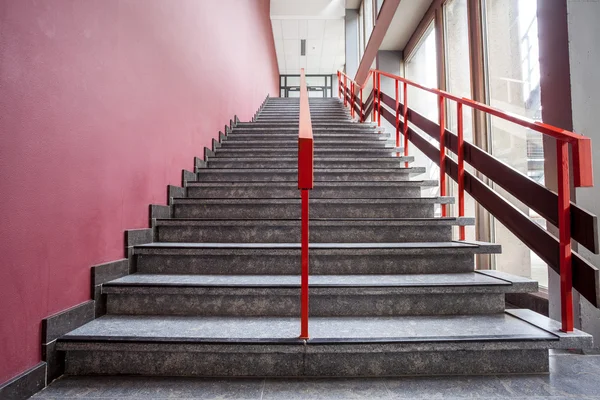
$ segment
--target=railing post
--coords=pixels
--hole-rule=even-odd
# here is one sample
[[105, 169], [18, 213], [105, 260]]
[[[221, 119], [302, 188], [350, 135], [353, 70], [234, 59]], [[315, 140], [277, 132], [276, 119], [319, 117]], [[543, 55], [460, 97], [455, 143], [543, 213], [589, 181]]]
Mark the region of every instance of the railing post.
[[354, 118], [355, 114], [354, 104], [355, 98], [354, 100], [355, 87], [354, 82], [351, 82], [351, 94], [350, 98], [351, 98], [350, 102], [351, 114], [351, 118]]
[[301, 328], [300, 339], [309, 339], [308, 325], [309, 313], [309, 295], [308, 291], [309, 277], [309, 190], [303, 188], [301, 191]]
[[[409, 124], [408, 117], [408, 84], [404, 81], [403, 90], [404, 106], [403, 119], [404, 123], [403, 127], [404, 145], [404, 155], [408, 157], [408, 150], [409, 146], [408, 133]], [[405, 167], [408, 168], [408, 162], [405, 162]]]
[[344, 75], [344, 91], [343, 89], [344, 104], [345, 108], [347, 105], [347, 94], [346, 96], [347, 88], [347, 77], [348, 76]]
[[571, 236], [570, 209], [569, 161], [568, 142], [557, 140], [557, 167], [558, 189], [558, 222], [559, 236], [560, 290], [562, 331], [567, 332], [572, 332], [574, 327], [573, 313], [572, 284], [572, 259]]
[[364, 122], [363, 97], [363, 89], [361, 86], [360, 91], [360, 122]]
[[373, 103], [372, 118], [372, 122], [375, 122], [376, 120], [376, 112], [377, 110], [376, 105], [377, 107], [376, 98], [376, 73], [373, 73]]
[[[400, 148], [400, 139], [399, 118], [399, 84], [398, 80], [395, 80], [395, 117], [396, 143], [396, 148]], [[397, 157], [401, 154], [397, 153]]]
[[378, 91], [377, 89], [378, 103], [377, 122], [378, 126], [381, 126], [381, 76], [378, 72], [377, 75], [377, 79]]
[[338, 95], [341, 100], [342, 94], [342, 88], [341, 79], [341, 75], [340, 71], [337, 72], [338, 80]]
[[[464, 217], [464, 137], [463, 114], [463, 104], [458, 102], [457, 105], [457, 116], [458, 150], [457, 156], [458, 158], [458, 211], [459, 217]], [[466, 236], [465, 231], [465, 225], [459, 225], [459, 240], [464, 241]]]
[[[441, 95], [438, 96], [439, 114], [440, 138], [439, 137], [440, 151], [440, 196], [446, 196], [446, 180], [445, 163], [446, 159], [445, 144], [445, 98]], [[446, 218], [446, 204], [441, 204], [441, 216]]]

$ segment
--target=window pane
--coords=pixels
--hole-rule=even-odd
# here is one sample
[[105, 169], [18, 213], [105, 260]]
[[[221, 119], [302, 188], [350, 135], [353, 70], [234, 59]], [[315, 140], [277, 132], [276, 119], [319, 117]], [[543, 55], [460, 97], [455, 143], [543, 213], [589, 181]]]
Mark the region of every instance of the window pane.
[[[427, 87], [438, 87], [436, 45], [435, 31], [433, 22], [424, 35], [417, 48], [410, 57], [405, 66], [406, 78]], [[437, 96], [431, 93], [409, 86], [408, 91], [408, 107], [428, 118], [434, 121], [438, 121], [438, 104]], [[439, 180], [439, 167], [427, 157], [413, 147], [409, 150], [415, 157], [415, 166], [425, 166], [427, 169], [425, 179]], [[423, 190], [423, 196], [435, 196], [439, 195], [439, 186]], [[422, 134], [423, 137], [430, 138], [427, 134]], [[412, 127], [419, 132], [419, 130], [413, 125]], [[439, 206], [435, 209], [439, 212]]]
[[[539, 120], [541, 115], [539, 51], [537, 20], [537, 0], [486, 0], [485, 5], [485, 12], [487, 39], [487, 56], [489, 103], [495, 107], [530, 118]], [[494, 156], [544, 185], [542, 138], [540, 134], [492, 116], [490, 121], [491, 131], [491, 149]], [[540, 280], [540, 285], [547, 286], [547, 267], [519, 240], [500, 224], [495, 221], [495, 241], [503, 245], [503, 254], [495, 257], [496, 269], [528, 277], [534, 276]], [[521, 210], [537, 222], [541, 220], [535, 213], [499, 188], [494, 188]]]
[[[471, 98], [471, 84], [470, 69], [467, 0], [448, 0], [444, 7], [446, 50], [446, 65], [447, 89], [450, 93], [462, 97]], [[473, 132], [472, 108], [463, 106], [463, 136], [465, 141], [472, 142]], [[447, 118], [448, 128], [453, 132], [457, 133], [457, 107], [455, 101], [447, 101]], [[475, 200], [465, 192], [465, 217], [475, 217]], [[476, 240], [474, 226], [466, 226], [466, 240]], [[454, 180], [450, 180], [450, 195], [458, 197], [458, 186]], [[458, 215], [458, 206], [454, 205], [452, 209], [452, 215]], [[473, 168], [465, 164], [467, 170], [473, 173]]]

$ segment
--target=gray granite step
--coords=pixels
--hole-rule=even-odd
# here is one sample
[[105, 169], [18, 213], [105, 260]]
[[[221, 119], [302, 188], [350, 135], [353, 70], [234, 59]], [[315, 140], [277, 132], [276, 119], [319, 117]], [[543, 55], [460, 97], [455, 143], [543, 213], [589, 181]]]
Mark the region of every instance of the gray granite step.
[[[454, 204], [454, 197], [419, 197], [417, 198], [378, 199], [311, 199], [310, 204], [310, 218], [434, 218], [435, 204]], [[263, 218], [280, 219], [300, 218], [300, 199], [209, 199], [177, 198], [172, 201], [173, 213], [174, 218], [208, 218], [251, 219]]]
[[[314, 167], [322, 169], [333, 168], [404, 168], [406, 163], [410, 163], [414, 161], [414, 157], [401, 157], [391, 157], [381, 158], [373, 157], [365, 159], [358, 159], [350, 157], [337, 157], [323, 158], [319, 157], [314, 159]], [[248, 157], [244, 158], [240, 157], [235, 158], [209, 157], [207, 162], [208, 168], [297, 168], [298, 164], [298, 157], [279, 157], [275, 158], [267, 157]]]
[[[316, 145], [324, 141], [339, 141], [343, 142], [350, 141], [381, 142], [387, 142], [390, 138], [388, 134], [380, 134], [373, 132], [365, 132], [347, 133], [342, 131], [332, 132], [327, 131], [323, 132], [313, 133], [315, 144]], [[237, 141], [256, 141], [293, 140], [298, 141], [298, 132], [292, 133], [267, 133], [263, 132], [251, 133], [248, 132], [244, 133], [233, 133], [228, 135], [225, 142], [222, 143]]]
[[[391, 157], [399, 155], [403, 155], [403, 148], [396, 148], [391, 145], [383, 148], [338, 147], [320, 148], [318, 147], [314, 149], [315, 157], [321, 156], [334, 157], [343, 157], [360, 158], [362, 159], [372, 157]], [[215, 153], [215, 157], [227, 157], [229, 158], [238, 156], [243, 157], [269, 157], [273, 158], [286, 157], [297, 157], [298, 153], [298, 146], [293, 147], [278, 148], [270, 147], [236, 148], [218, 148]]]
[[[422, 181], [384, 182], [318, 182], [314, 189], [310, 192], [310, 199], [321, 198], [387, 198], [410, 197], [420, 197], [422, 188], [437, 186], [437, 181]], [[300, 198], [300, 193], [296, 182], [188, 182], [186, 188], [188, 197], [203, 198]]]
[[[314, 147], [339, 147], [382, 148], [392, 145], [388, 141], [382, 140], [353, 139], [351, 140], [327, 139], [322, 139], [317, 136], [314, 139]], [[277, 140], [226, 140], [221, 143], [222, 148], [237, 147], [241, 147], [245, 148], [252, 147], [273, 147], [277, 148], [284, 147], [298, 147], [298, 138], [294, 138]]]
[[[474, 272], [458, 274], [398, 275], [358, 275], [314, 276], [310, 278], [310, 312], [312, 317], [343, 316], [374, 316], [484, 314], [504, 312], [504, 295], [508, 293], [537, 291], [537, 282], [516, 277], [501, 279]], [[107, 310], [109, 314], [132, 315], [189, 315], [246, 317], [251, 316], [297, 316], [300, 305], [300, 277], [285, 275], [236, 276], [228, 275], [152, 275], [134, 274], [104, 284], [101, 292], [107, 296]]]
[[[313, 218], [310, 222], [310, 242], [315, 243], [418, 242], [437, 242], [452, 241], [453, 226], [474, 225], [474, 219], [470, 218], [393, 219], [317, 219]], [[300, 220], [253, 219], [249, 220], [235, 220], [229, 219], [160, 219], [155, 222], [156, 234], [159, 242], [249, 243], [279, 243], [300, 242]]]
[[[297, 182], [298, 176], [297, 169], [269, 168], [246, 169], [224, 168], [206, 168], [198, 170], [198, 180], [205, 182], [280, 182]], [[370, 168], [365, 169], [349, 168], [342, 168], [314, 169], [314, 175], [315, 185], [322, 181], [362, 181], [366, 182], [381, 181], [408, 181], [411, 176], [419, 175], [425, 172], [425, 169], [420, 167], [410, 167], [408, 168], [380, 169]]]
[[[419, 274], [472, 272], [474, 268], [474, 254], [500, 253], [500, 245], [485, 243], [447, 242], [422, 242], [415, 243], [310, 243], [310, 275], [399, 274]], [[134, 247], [134, 255], [138, 272], [143, 273], [171, 274], [234, 275], [293, 275], [298, 273], [300, 266], [300, 245], [296, 243], [152, 243]]]
[[591, 337], [579, 331], [568, 334], [560, 333], [558, 323], [526, 310], [516, 310], [504, 313], [458, 316], [346, 317], [315, 317], [311, 319], [309, 341], [298, 340], [299, 319], [288, 317], [249, 317], [141, 316], [108, 315], [95, 320], [58, 339], [57, 349], [66, 353], [66, 373], [70, 375], [97, 374], [126, 374], [160, 376], [361, 376], [440, 374], [527, 373], [548, 371], [548, 348], [581, 348], [591, 346]]

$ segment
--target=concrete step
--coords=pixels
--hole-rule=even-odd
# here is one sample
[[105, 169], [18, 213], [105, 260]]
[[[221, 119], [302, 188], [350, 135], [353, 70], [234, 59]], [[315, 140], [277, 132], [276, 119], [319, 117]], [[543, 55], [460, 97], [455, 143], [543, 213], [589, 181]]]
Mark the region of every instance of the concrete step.
[[[323, 219], [311, 218], [310, 223], [310, 243], [317, 243], [414, 242], [437, 242], [452, 241], [453, 226], [474, 225], [474, 218], [449, 218], [369, 219]], [[158, 241], [163, 242], [251, 243], [279, 243], [300, 242], [300, 220], [255, 219], [249, 220], [221, 219], [203, 219], [158, 219], [155, 224]]]
[[[247, 135], [260, 135], [274, 138], [289, 139], [293, 137], [297, 139], [299, 130], [296, 126], [291, 128], [286, 126], [285, 128], [272, 127], [258, 128], [236, 128], [225, 137], [230, 138], [234, 136], [244, 137]], [[349, 135], [358, 136], [358, 140], [362, 136], [366, 136], [391, 137], [388, 133], [378, 131], [372, 128], [354, 129], [350, 129], [343, 127], [335, 127], [321, 127], [317, 129], [313, 129], [313, 137], [321, 137], [325, 135]]]
[[[348, 141], [354, 141], [377, 142], [390, 140], [390, 136], [386, 134], [379, 134], [372, 132], [366, 132], [348, 133], [342, 131], [338, 132], [321, 132], [313, 135], [316, 146], [325, 141], [337, 141], [342, 144]], [[282, 133], [273, 133], [261, 132], [259, 133], [241, 133], [231, 134], [226, 137], [226, 143], [234, 141], [270, 141], [279, 140], [283, 141], [288, 140], [295, 140], [297, 145], [298, 139], [298, 131], [294, 134]]]
[[[265, 128], [293, 129], [297, 129], [298, 125], [298, 121], [279, 121], [275, 123], [247, 122], [239, 122], [233, 129], [234, 131], [238, 129]], [[376, 123], [367, 122], [363, 123], [353, 122], [334, 122], [321, 121], [312, 123], [313, 130], [330, 127], [343, 127], [347, 129], [379, 129]]]
[[105, 315], [57, 339], [57, 349], [66, 353], [65, 373], [69, 375], [112, 375], [123, 374], [157, 376], [314, 376], [368, 376], [438, 374], [542, 373], [548, 371], [548, 348], [583, 348], [591, 346], [591, 336], [578, 331], [568, 334], [561, 333], [557, 322], [527, 310], [512, 310], [502, 313], [461, 316], [338, 317], [315, 317], [310, 320], [310, 340], [299, 340], [299, 317], [234, 317]]
[[[537, 291], [537, 282], [508, 275], [501, 279], [477, 272], [469, 273], [417, 275], [345, 275], [313, 276], [309, 278], [310, 317], [396, 316], [409, 315], [464, 315], [500, 313], [504, 311], [505, 293], [521, 293]], [[188, 315], [248, 317], [252, 316], [275, 317], [296, 317], [300, 308], [300, 275], [261, 275], [257, 276], [239, 275], [177, 275], [133, 274], [103, 284], [101, 292], [107, 296], [107, 310], [108, 314], [133, 315]]]
[[[406, 162], [410, 163], [414, 161], [414, 157], [405, 157], [395, 157], [359, 159], [349, 157], [339, 158], [315, 158], [314, 163], [314, 167], [323, 169], [332, 168], [358, 168], [362, 169], [373, 168], [404, 168]], [[260, 158], [261, 157], [240, 158], [208, 157], [208, 168], [297, 168], [298, 164], [298, 158], [294, 157]]]
[[[390, 146], [392, 143], [388, 141], [381, 140], [359, 139], [346, 140], [334, 139], [325, 139], [318, 137], [314, 137], [314, 147], [326, 147], [330, 148], [341, 147], [348, 148], [346, 147], [371, 148], [384, 148]], [[297, 148], [298, 144], [298, 139], [289, 138], [291, 139], [273, 140], [226, 140], [221, 143], [222, 148], [238, 148], [265, 147], [278, 148], [293, 147]]]
[[[474, 254], [500, 253], [500, 246], [488, 243], [444, 242], [399, 243], [310, 243], [310, 275], [401, 274], [419, 274], [472, 272], [474, 268]], [[138, 273], [156, 274], [251, 275], [293, 275], [298, 273], [300, 266], [300, 245], [296, 243], [154, 243], [134, 247], [134, 254]]]
[[[310, 218], [433, 218], [435, 204], [454, 204], [454, 198], [449, 197], [377, 199], [311, 199], [310, 204]], [[174, 218], [216, 218], [245, 219], [252, 218], [293, 219], [300, 218], [300, 199], [210, 199], [176, 198], [172, 203]]]
[[[376, 148], [347, 147], [314, 147], [314, 153], [315, 157], [352, 157], [356, 158], [381, 157], [391, 157], [404, 154], [403, 148], [396, 148], [392, 146]], [[279, 157], [297, 157], [298, 153], [297, 145], [294, 147], [286, 147], [282, 148], [272, 147], [254, 147], [250, 148], [232, 147], [218, 148], [215, 153], [215, 157], [270, 157], [274, 158]]]
[[[240, 182], [238, 181], [251, 182], [269, 181], [276, 182], [297, 182], [297, 169], [266, 168], [252, 169], [203, 168], [198, 173], [198, 180], [202, 182]], [[410, 176], [421, 174], [425, 172], [425, 169], [420, 167], [410, 167], [408, 168], [380, 169], [371, 168], [365, 169], [355, 169], [345, 168], [337, 169], [333, 168], [325, 169], [314, 169], [314, 175], [315, 182], [328, 181], [408, 181]]]
[[[310, 199], [321, 198], [388, 198], [411, 197], [421, 197], [421, 188], [439, 185], [437, 181], [427, 180], [429, 181], [377, 182], [318, 182], [314, 189], [310, 192]], [[300, 198], [300, 193], [296, 182], [187, 182], [187, 197], [204, 198]]]

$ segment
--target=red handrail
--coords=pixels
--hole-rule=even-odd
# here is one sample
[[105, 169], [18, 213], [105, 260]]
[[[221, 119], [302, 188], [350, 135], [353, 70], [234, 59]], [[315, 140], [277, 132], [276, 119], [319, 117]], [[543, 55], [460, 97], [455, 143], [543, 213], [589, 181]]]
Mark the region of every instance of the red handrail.
[[308, 94], [304, 69], [301, 68], [300, 89], [299, 125], [298, 148], [298, 187], [301, 192], [301, 328], [300, 339], [309, 339], [308, 328], [308, 289], [309, 267], [309, 191], [314, 187], [314, 147], [312, 127]]
[[[395, 80], [396, 122], [396, 146], [399, 147], [399, 96], [398, 83], [402, 81], [404, 88], [403, 121], [404, 153], [408, 156], [408, 128], [409, 124], [408, 109], [408, 85], [438, 96], [440, 161], [440, 192], [442, 196], [446, 194], [446, 142], [445, 138], [446, 108], [446, 101], [451, 100], [457, 102], [458, 172], [458, 215], [464, 217], [464, 145], [463, 106], [467, 106], [491, 115], [514, 123], [557, 139], [558, 204], [559, 252], [560, 273], [562, 330], [568, 332], [573, 330], [572, 277], [572, 263], [570, 207], [569, 160], [569, 143], [572, 147], [575, 188], [593, 186], [591, 143], [590, 138], [498, 109], [463, 97], [459, 97], [435, 88], [429, 88], [401, 77], [383, 71], [372, 69], [373, 77], [373, 120], [377, 120], [380, 126], [381, 108], [381, 76]], [[346, 99], [347, 84], [342, 85], [341, 78], [339, 92]], [[459, 230], [460, 240], [465, 240], [464, 226]], [[337, 76], [344, 76], [344, 80], [349, 79], [342, 71]], [[445, 206], [442, 206], [442, 216], [446, 213]], [[363, 87], [351, 80], [353, 86]], [[352, 96], [350, 106], [354, 106], [354, 100]]]

